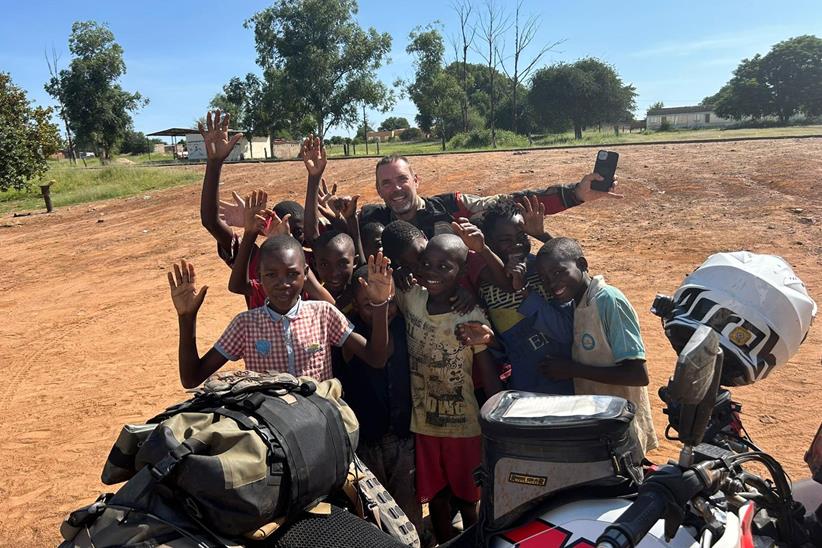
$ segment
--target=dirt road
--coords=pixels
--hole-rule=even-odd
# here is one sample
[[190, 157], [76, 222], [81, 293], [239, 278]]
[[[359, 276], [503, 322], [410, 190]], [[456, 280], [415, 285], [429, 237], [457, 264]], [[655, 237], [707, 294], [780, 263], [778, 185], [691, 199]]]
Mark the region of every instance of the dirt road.
[[[0, 220], [0, 314], [0, 544], [23, 546], [55, 545], [62, 516], [108, 489], [98, 481], [102, 464], [122, 423], [139, 422], [184, 397], [176, 372], [177, 326], [164, 271], [182, 256], [197, 265], [200, 283], [211, 286], [199, 322], [200, 351], [205, 351], [234, 314], [244, 309], [243, 299], [227, 292], [228, 269], [216, 257], [214, 243], [198, 219], [199, 184], [129, 198], [67, 208], [48, 216]], [[819, 302], [822, 297], [822, 139], [619, 147], [622, 200], [600, 200], [548, 218], [549, 232], [580, 238], [593, 270], [624, 291], [638, 311], [648, 352], [653, 395], [670, 374], [675, 360], [656, 318], [647, 311], [656, 292], [672, 292], [684, 276], [713, 252], [743, 249], [785, 256]], [[817, 325], [793, 360], [761, 383], [733, 391], [744, 406], [744, 422], [755, 439], [783, 463], [794, 479], [808, 476], [801, 458], [822, 418], [822, 326]], [[486, 194], [576, 180], [592, 168], [595, 148], [413, 158], [424, 195], [455, 190]], [[277, 199], [303, 200], [305, 173], [301, 162], [280, 164], [230, 165], [224, 171], [223, 194], [264, 186]], [[332, 161], [326, 174], [348, 191], [373, 202], [373, 160]], [[673, 455], [674, 444], [666, 443], [656, 458]], [[661, 434], [665, 422], [657, 404], [655, 422]]]

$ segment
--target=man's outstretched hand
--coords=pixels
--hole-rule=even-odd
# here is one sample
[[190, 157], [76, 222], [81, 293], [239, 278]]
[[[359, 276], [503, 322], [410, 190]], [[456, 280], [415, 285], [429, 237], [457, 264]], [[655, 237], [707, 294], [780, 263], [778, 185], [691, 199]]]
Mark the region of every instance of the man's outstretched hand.
[[228, 156], [233, 148], [243, 137], [242, 133], [237, 133], [233, 137], [229, 138], [228, 132], [230, 119], [230, 114], [226, 112], [223, 116], [218, 108], [213, 114], [209, 111], [206, 118], [206, 128], [204, 128], [202, 122], [198, 123], [198, 129], [203, 138], [208, 160], [223, 163]]
[[190, 316], [195, 316], [199, 310], [207, 293], [208, 287], [204, 286], [198, 291], [195, 286], [195, 275], [194, 266], [182, 259], [180, 265], [174, 264], [172, 272], [167, 273], [171, 292], [172, 300], [179, 316], [181, 317]]
[[586, 175], [576, 186], [575, 191], [577, 199], [583, 202], [593, 201], [604, 197], [619, 199], [624, 198], [624, 195], [616, 192], [618, 184], [618, 177], [614, 176], [613, 184], [608, 192], [597, 191], [591, 188], [592, 181], [601, 181], [605, 179], [596, 172]]

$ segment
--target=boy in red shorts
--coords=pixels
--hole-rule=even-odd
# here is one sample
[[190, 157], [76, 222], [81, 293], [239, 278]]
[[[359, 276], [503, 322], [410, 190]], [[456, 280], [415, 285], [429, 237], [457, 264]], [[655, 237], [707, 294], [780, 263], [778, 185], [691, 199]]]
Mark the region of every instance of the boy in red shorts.
[[411, 430], [416, 434], [416, 469], [417, 495], [421, 502], [428, 502], [436, 539], [441, 544], [455, 535], [451, 525], [450, 504], [453, 496], [466, 528], [477, 521], [476, 505], [480, 493], [473, 480], [473, 471], [481, 462], [479, 411], [472, 380], [472, 368], [477, 366], [489, 396], [501, 388], [492, 357], [484, 346], [465, 346], [458, 341], [454, 332], [455, 326], [467, 322], [488, 322], [483, 312], [476, 307], [466, 314], [453, 311], [451, 299], [457, 291], [469, 250], [458, 235], [442, 234], [431, 238], [421, 256], [416, 274], [419, 284], [397, 294], [398, 304], [405, 318], [411, 380], [412, 406]]

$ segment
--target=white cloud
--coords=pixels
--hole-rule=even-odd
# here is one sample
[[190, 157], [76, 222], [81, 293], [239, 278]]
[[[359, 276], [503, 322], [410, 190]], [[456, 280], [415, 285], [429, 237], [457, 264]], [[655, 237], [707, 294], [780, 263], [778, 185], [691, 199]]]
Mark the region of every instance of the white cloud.
[[[778, 26], [770, 26], [753, 29], [746, 29], [741, 32], [708, 38], [684, 41], [683, 40], [662, 42], [645, 49], [638, 50], [629, 54], [632, 58], [646, 58], [666, 56], [677, 56], [681, 57], [713, 51], [723, 51], [745, 49], [760, 49], [769, 47], [786, 35], [786, 27]], [[749, 55], [753, 55], [756, 51], [752, 51]]]

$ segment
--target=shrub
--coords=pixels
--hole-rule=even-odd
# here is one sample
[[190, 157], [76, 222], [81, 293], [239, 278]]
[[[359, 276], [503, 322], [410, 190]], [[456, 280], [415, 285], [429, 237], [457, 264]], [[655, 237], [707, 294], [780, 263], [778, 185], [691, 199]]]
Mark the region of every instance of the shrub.
[[[449, 148], [456, 149], [464, 149], [483, 148], [491, 146], [491, 131], [486, 128], [481, 130], [475, 130], [465, 133], [461, 133], [457, 134], [448, 141]], [[529, 147], [528, 139], [524, 136], [506, 130], [496, 130], [496, 137], [497, 146], [504, 148]]]
[[672, 127], [671, 123], [667, 120], [663, 120], [660, 124], [658, 131], [671, 131]]
[[424, 138], [422, 131], [418, 128], [410, 128], [402, 132], [399, 136], [400, 140], [404, 142], [416, 141], [420, 140]]

